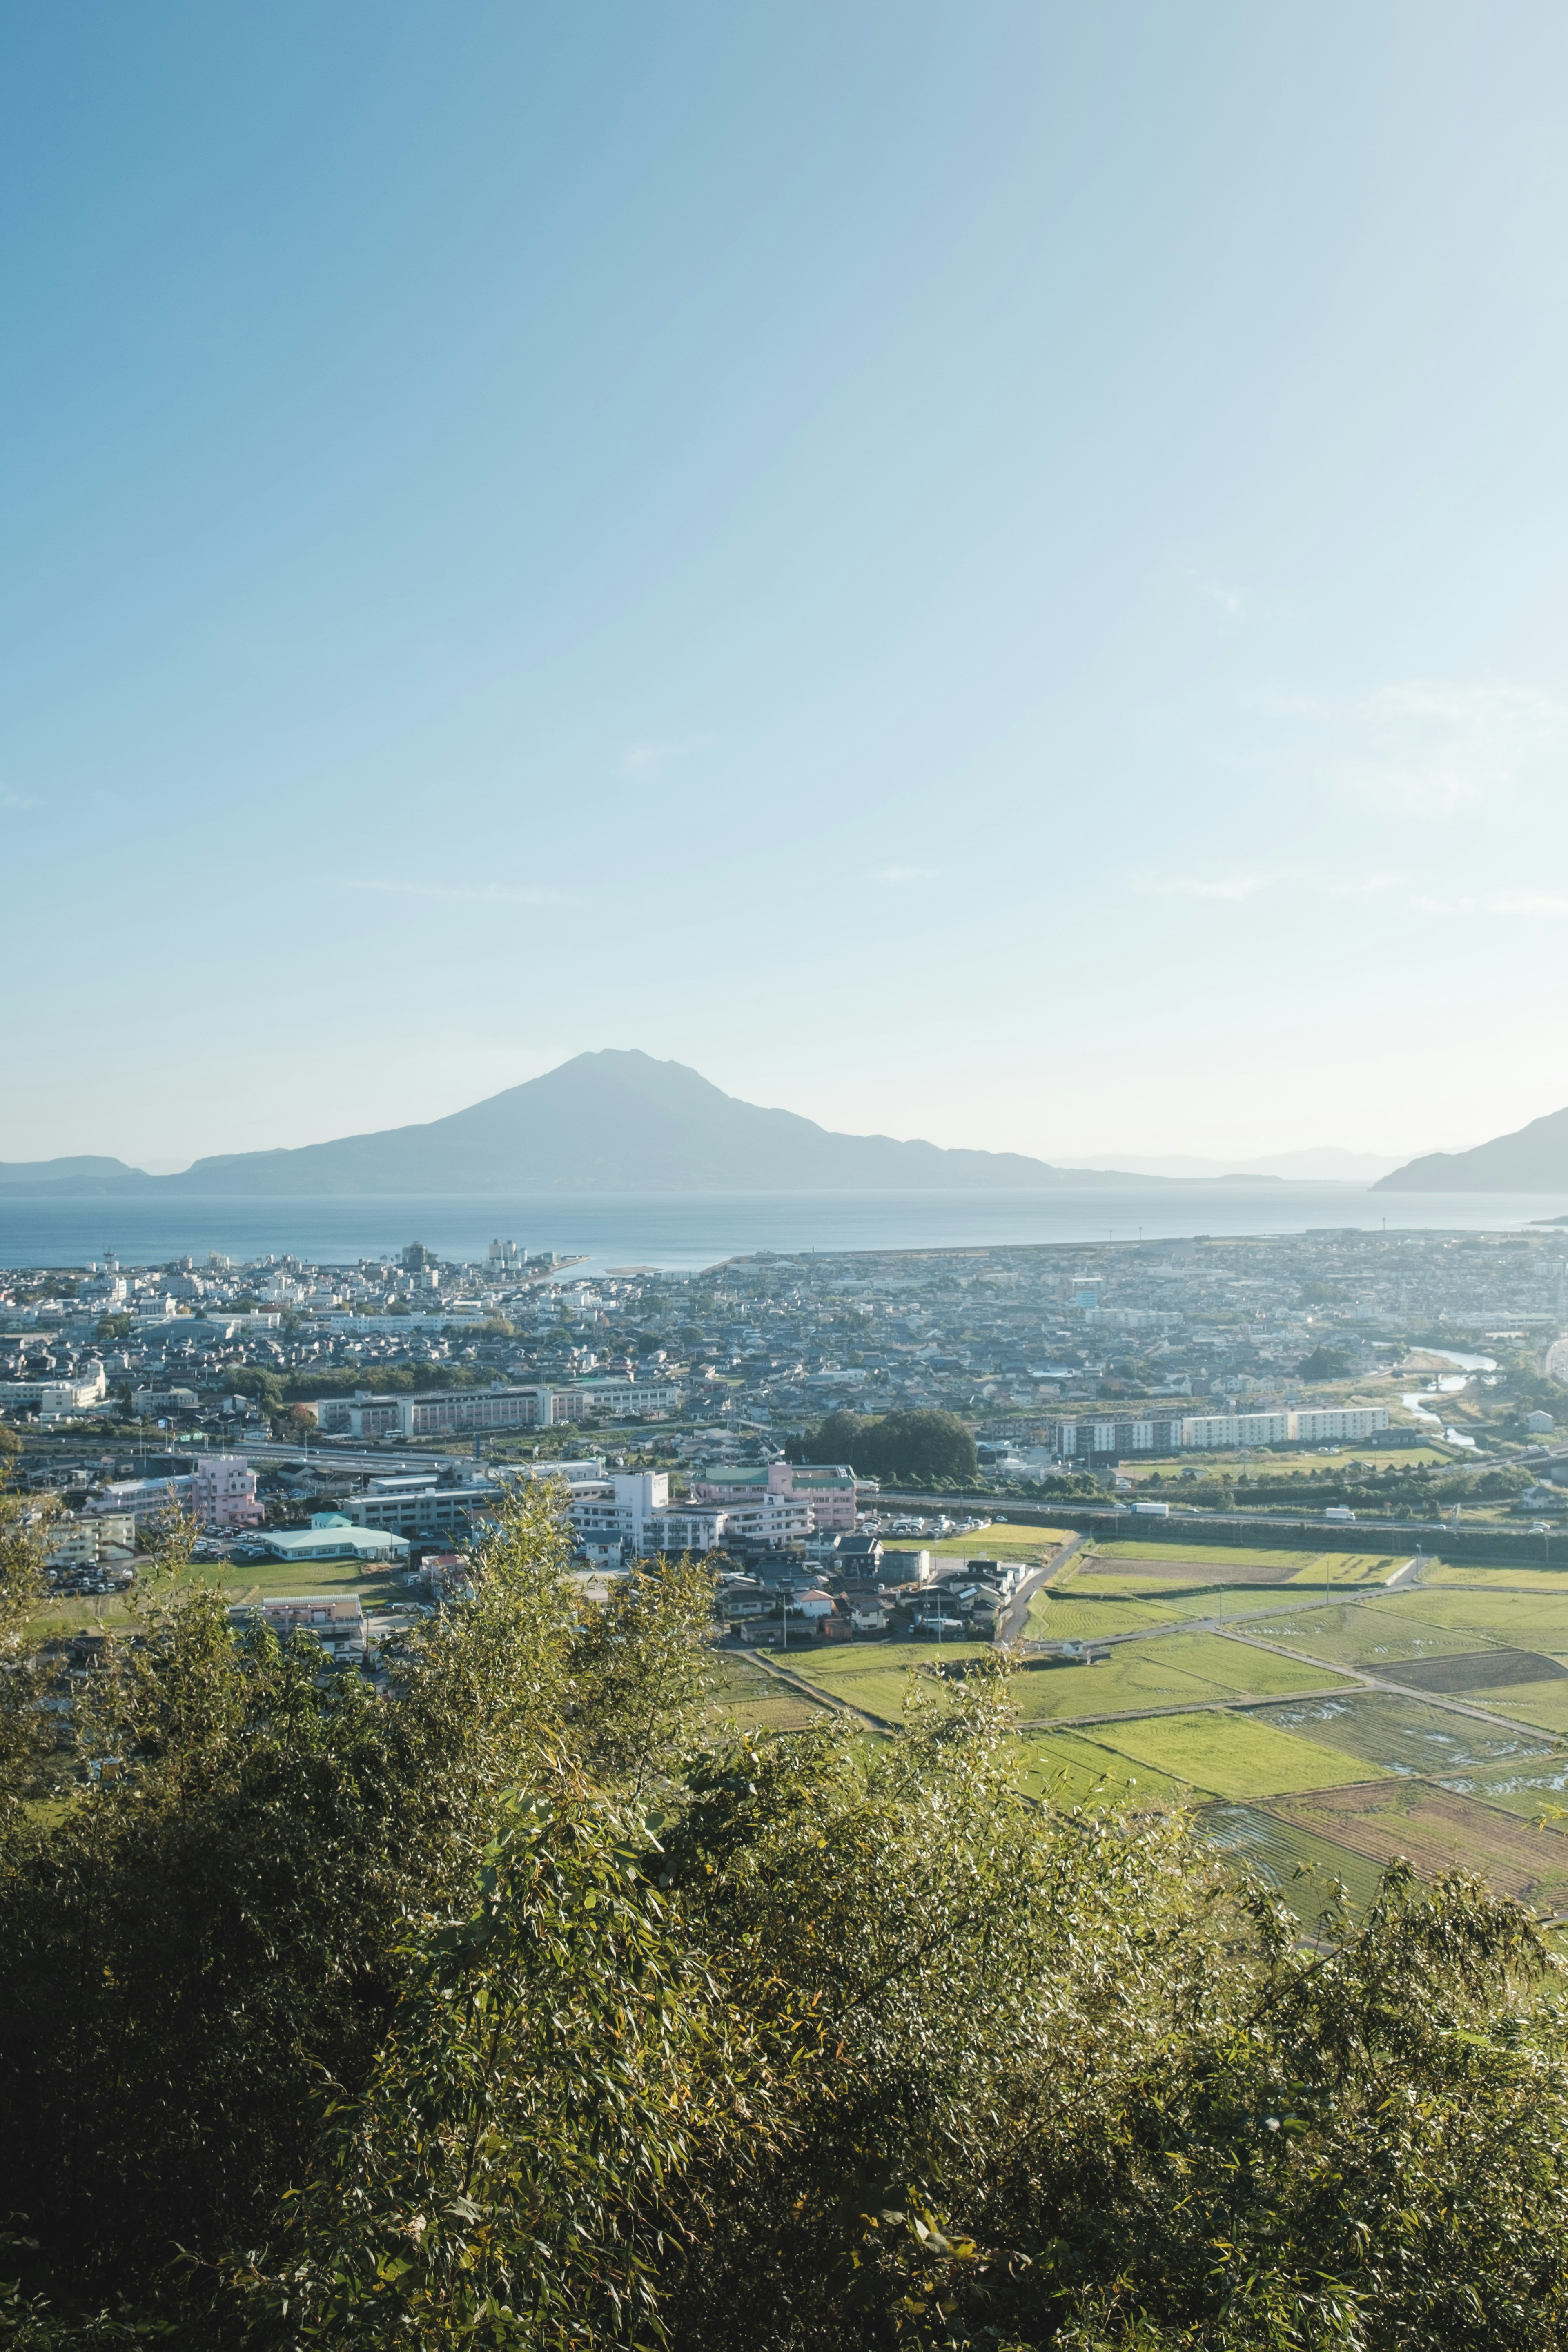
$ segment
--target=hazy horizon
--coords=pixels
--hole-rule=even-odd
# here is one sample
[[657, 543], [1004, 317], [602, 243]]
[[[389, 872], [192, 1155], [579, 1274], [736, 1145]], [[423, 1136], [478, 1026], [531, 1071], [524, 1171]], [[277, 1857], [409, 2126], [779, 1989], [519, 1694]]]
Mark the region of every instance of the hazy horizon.
[[[1198, 1179], [1228, 1173], [1273, 1175], [1298, 1180], [1370, 1181], [1401, 1163], [1399, 1155], [1353, 1153], [1333, 1146], [1317, 1146], [1264, 1157], [1238, 1152], [1226, 1156], [1103, 1154], [1058, 1157], [1053, 1164], [1067, 1170], [1083, 1169]], [[196, 1160], [212, 1155], [199, 1152], [174, 1159], [152, 1156], [125, 1163], [148, 1174], [184, 1173]], [[307, 1142], [333, 1140], [334, 1137], [322, 1136], [301, 1139]], [[978, 1138], [972, 1148], [989, 1149]], [[73, 1155], [47, 1155], [42, 1165], [53, 1158], [68, 1158]], [[789, 1109], [786, 1104], [764, 1107]], [[0, 1161], [0, 1167], [17, 1163]]]
[[8, 1055], [0, 1160], [100, 1152], [158, 1168], [437, 1118], [605, 1044], [634, 1045], [830, 1128], [1083, 1161], [1254, 1161], [1330, 1148], [1389, 1160], [1474, 1145], [1561, 1107], [1568, 731], [1561, 425], [1568, 371], [1568, 17], [1542, 0], [1093, 10], [1022, 0], [957, 13], [932, 0], [442, 12], [405, 0], [240, 11], [83, 5], [10, 15], [0, 45], [13, 105], [0, 157], [8, 325], [18, 359], [0, 383], [6, 685], [0, 718]]

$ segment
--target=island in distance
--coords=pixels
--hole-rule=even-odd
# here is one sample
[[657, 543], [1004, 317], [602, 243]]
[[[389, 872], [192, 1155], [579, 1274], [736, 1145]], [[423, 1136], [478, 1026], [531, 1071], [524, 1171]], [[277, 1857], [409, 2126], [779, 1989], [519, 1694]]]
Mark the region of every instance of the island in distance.
[[[441, 1118], [296, 1148], [201, 1158], [183, 1172], [155, 1177], [114, 1158], [89, 1155], [33, 1162], [0, 1162], [0, 1198], [146, 1194], [344, 1196], [653, 1192], [689, 1193], [1034, 1189], [1277, 1179], [1366, 1181], [1369, 1157], [1325, 1148], [1244, 1163], [1135, 1159], [1128, 1168], [1059, 1166], [1024, 1155], [837, 1132], [787, 1110], [759, 1107], [726, 1094], [691, 1068], [631, 1049], [582, 1053], [547, 1074]], [[1382, 1176], [1374, 1190], [1568, 1192], [1568, 1109], [1467, 1153], [1426, 1155]]]
[[952, 1190], [1131, 1183], [1147, 1181], [1114, 1171], [1064, 1171], [1033, 1157], [834, 1132], [789, 1111], [757, 1107], [728, 1095], [690, 1068], [635, 1050], [583, 1053], [545, 1075], [437, 1120], [292, 1149], [204, 1158], [178, 1174], [153, 1177], [117, 1160], [89, 1158], [0, 1165], [0, 1196], [162, 1194], [325, 1195], [468, 1194]]

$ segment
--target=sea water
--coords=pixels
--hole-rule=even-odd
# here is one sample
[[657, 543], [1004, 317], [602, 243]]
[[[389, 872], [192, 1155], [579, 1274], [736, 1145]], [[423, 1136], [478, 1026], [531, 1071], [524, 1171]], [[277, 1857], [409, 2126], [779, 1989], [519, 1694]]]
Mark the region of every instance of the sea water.
[[417, 1239], [447, 1261], [481, 1263], [492, 1237], [582, 1260], [587, 1272], [637, 1266], [688, 1271], [763, 1249], [781, 1254], [970, 1248], [1018, 1244], [1287, 1234], [1317, 1229], [1510, 1231], [1568, 1213], [1568, 1195], [1377, 1193], [1363, 1186], [1333, 1183], [1154, 1182], [1121, 1186], [942, 1192], [478, 1196], [286, 1197], [163, 1195], [0, 1201], [0, 1266], [82, 1266], [111, 1249], [124, 1265], [148, 1265], [217, 1252], [237, 1261], [286, 1254], [312, 1264], [344, 1265], [393, 1254]]

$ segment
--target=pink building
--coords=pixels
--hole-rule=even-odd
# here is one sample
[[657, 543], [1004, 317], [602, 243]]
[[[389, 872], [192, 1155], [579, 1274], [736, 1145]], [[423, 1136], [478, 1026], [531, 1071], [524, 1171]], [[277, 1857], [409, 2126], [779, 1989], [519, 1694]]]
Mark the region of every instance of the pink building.
[[243, 1455], [218, 1454], [202, 1459], [194, 1469], [188, 1505], [201, 1525], [259, 1526], [265, 1514], [257, 1497], [257, 1478]]
[[763, 1467], [715, 1466], [695, 1474], [690, 1498], [699, 1503], [732, 1505], [758, 1501], [764, 1494], [810, 1505], [813, 1531], [853, 1532], [857, 1524], [856, 1481], [853, 1468], [843, 1465], [796, 1465], [778, 1460]]

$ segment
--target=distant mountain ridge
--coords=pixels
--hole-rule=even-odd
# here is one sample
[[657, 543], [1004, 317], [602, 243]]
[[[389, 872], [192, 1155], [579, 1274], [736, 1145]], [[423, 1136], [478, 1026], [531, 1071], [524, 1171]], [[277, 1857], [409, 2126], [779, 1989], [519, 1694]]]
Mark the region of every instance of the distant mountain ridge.
[[96, 1155], [83, 1155], [34, 1162], [0, 1162], [0, 1197], [7, 1192], [19, 1193], [58, 1192], [89, 1193], [144, 1187], [158, 1181], [116, 1158]]
[[1372, 1188], [1378, 1191], [1509, 1192], [1533, 1193], [1568, 1192], [1568, 1108], [1533, 1120], [1525, 1127], [1463, 1152], [1426, 1154], [1391, 1172]]
[[[1101, 1154], [1119, 1172], [1202, 1181], [1228, 1181], [1264, 1178], [1288, 1181], [1327, 1181], [1371, 1184], [1400, 1164], [1395, 1155], [1350, 1151], [1342, 1147], [1321, 1146], [1253, 1158], [1215, 1159], [1193, 1155], [1144, 1156], [1121, 1153]], [[1070, 1159], [1057, 1164], [1069, 1171], [1091, 1163]]]
[[551, 1072], [441, 1119], [293, 1149], [203, 1158], [180, 1174], [154, 1177], [110, 1160], [0, 1164], [0, 1194], [159, 1193], [274, 1195], [510, 1194], [563, 1192], [871, 1191], [1048, 1188], [1091, 1181], [1123, 1184], [1147, 1181], [1112, 1171], [1065, 1171], [1026, 1156], [838, 1133], [793, 1113], [754, 1106], [727, 1095], [693, 1070], [634, 1050], [582, 1054]]

